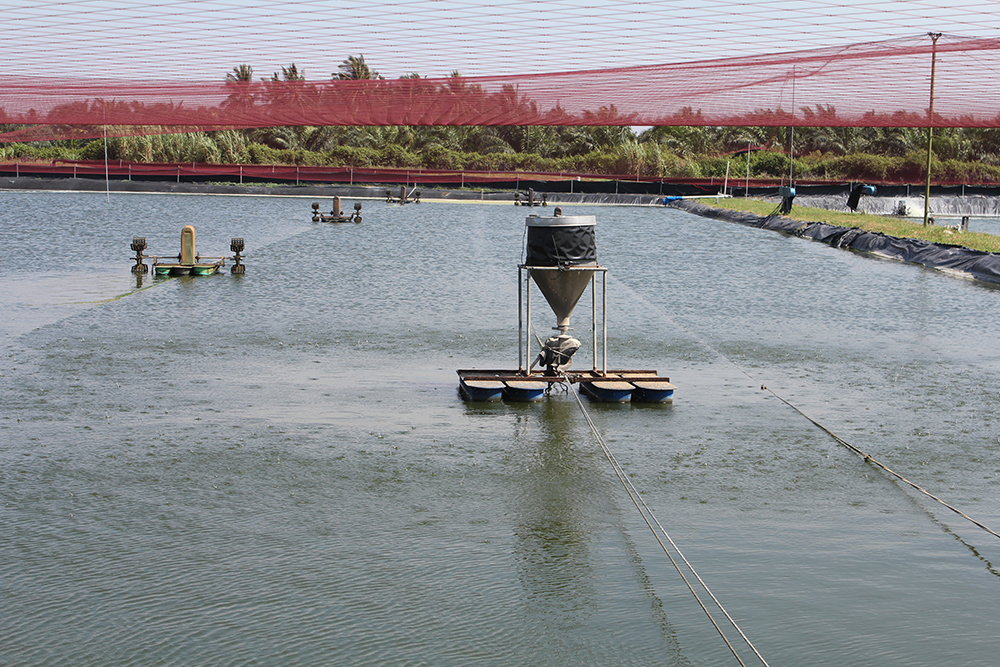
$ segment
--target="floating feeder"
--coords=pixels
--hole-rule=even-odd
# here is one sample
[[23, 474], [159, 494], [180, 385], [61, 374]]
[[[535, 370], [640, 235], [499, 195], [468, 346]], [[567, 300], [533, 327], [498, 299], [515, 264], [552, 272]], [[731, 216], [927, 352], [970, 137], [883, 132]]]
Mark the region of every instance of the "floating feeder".
[[349, 215], [344, 215], [341, 209], [341, 201], [339, 196], [335, 196], [333, 199], [332, 211], [327, 215], [319, 212], [320, 205], [317, 202], [312, 204], [313, 215], [312, 222], [341, 223], [351, 222], [358, 223], [362, 222], [361, 211], [362, 207], [362, 203], [355, 203], [354, 208], [354, 212]]
[[219, 272], [225, 265], [225, 260], [230, 258], [234, 263], [231, 269], [231, 274], [245, 274], [245, 267], [242, 263], [242, 255], [245, 247], [243, 238], [232, 238], [231, 249], [235, 256], [228, 258], [221, 256], [202, 256], [197, 253], [194, 226], [188, 225], [181, 230], [181, 250], [178, 255], [167, 258], [156, 255], [144, 255], [147, 245], [145, 237], [133, 237], [131, 247], [135, 254], [135, 264], [132, 268], [133, 273], [141, 275], [149, 272], [149, 267], [145, 264], [144, 259], [152, 259], [153, 274], [159, 276], [202, 275], [211, 275]]
[[[579, 384], [582, 391], [596, 401], [671, 403], [675, 386], [654, 370], [608, 370], [607, 365], [607, 269], [597, 263], [594, 216], [564, 216], [557, 206], [552, 217], [529, 216], [526, 220], [527, 234], [526, 263], [518, 266], [519, 334], [519, 366], [517, 370], [458, 370], [460, 393], [468, 401], [533, 401], [542, 399], [554, 383]], [[582, 347], [582, 342], [571, 335], [570, 316], [589, 285], [591, 289], [592, 305], [591, 341], [593, 352], [593, 366], [585, 370], [570, 370], [575, 353]], [[536, 356], [531, 343], [531, 283], [539, 289], [556, 317], [555, 333], [542, 343]], [[601, 317], [599, 342], [597, 286], [597, 275], [601, 276]]]

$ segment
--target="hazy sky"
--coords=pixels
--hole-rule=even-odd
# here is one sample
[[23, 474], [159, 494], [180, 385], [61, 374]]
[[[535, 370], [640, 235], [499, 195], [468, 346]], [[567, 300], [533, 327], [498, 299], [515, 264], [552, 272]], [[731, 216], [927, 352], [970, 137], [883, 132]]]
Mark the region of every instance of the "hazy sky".
[[667, 0], [628, 2], [585, 0], [291, 0], [70, 0], [63, 2], [28, 0], [0, 0], [0, 61], [9, 75], [219, 80], [235, 65], [246, 63], [254, 68], [255, 78], [264, 77], [293, 62], [313, 81], [326, 80], [346, 56], [364, 54], [369, 65], [390, 79], [413, 72], [438, 78], [456, 70], [467, 76], [580, 70], [736, 57], [923, 35], [931, 31], [966, 37], [1000, 37], [1000, 1], [951, 3], [918, 1], [868, 2], [861, 0], [759, 0], [740, 2], [709, 0]]

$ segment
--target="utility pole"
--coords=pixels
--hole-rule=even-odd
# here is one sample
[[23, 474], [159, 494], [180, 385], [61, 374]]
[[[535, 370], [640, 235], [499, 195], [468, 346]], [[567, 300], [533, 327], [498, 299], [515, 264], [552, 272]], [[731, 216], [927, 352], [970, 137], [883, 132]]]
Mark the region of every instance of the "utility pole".
[[[794, 187], [794, 183], [793, 179], [794, 175], [793, 171], [794, 161], [794, 123], [790, 126], [789, 147], [789, 187]], [[792, 116], [794, 122], [795, 112], [795, 91], [796, 81], [795, 66], [793, 66], [792, 85]]]
[[924, 216], [923, 224], [927, 227], [929, 220], [929, 206], [931, 174], [932, 154], [932, 144], [934, 113], [934, 94], [936, 62], [936, 43], [943, 33], [927, 33], [932, 40], [932, 61], [930, 83], [930, 96], [928, 112], [927, 158]]

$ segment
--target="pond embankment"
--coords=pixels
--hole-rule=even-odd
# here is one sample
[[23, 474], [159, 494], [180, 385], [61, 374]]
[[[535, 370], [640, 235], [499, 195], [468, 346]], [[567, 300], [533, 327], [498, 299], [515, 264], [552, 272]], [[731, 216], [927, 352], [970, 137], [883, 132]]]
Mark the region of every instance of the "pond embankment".
[[[280, 184], [256, 185], [111, 179], [107, 180], [84, 178], [43, 178], [23, 176], [0, 178], [0, 189], [53, 191], [110, 192], [264, 196], [289, 197], [339, 197], [359, 199], [384, 200], [390, 193], [394, 198], [399, 196], [401, 185], [357, 186], [325, 184]], [[515, 202], [515, 191], [507, 189], [431, 188], [410, 185], [406, 188], [407, 196], [412, 198], [416, 192], [422, 200], [461, 201], [511, 204]], [[657, 205], [663, 201], [662, 195], [563, 193], [544, 193], [545, 200], [551, 204], [628, 205]], [[526, 190], [522, 189], [520, 197], [523, 203]], [[536, 192], [536, 197], [541, 200], [542, 194]]]
[[676, 200], [665, 204], [697, 215], [784, 233], [826, 243], [833, 247], [868, 253], [884, 258], [908, 262], [960, 276], [1000, 285], [1000, 254], [969, 249], [963, 246], [935, 243], [918, 239], [900, 238], [856, 228], [843, 227], [821, 222], [804, 222], [777, 215], [762, 216], [749, 212], [711, 207], [693, 200]]

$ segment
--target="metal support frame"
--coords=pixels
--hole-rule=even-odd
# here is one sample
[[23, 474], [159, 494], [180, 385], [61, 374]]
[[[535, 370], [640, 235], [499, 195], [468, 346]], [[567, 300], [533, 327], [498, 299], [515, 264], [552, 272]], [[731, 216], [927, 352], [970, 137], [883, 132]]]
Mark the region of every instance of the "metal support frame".
[[[524, 302], [524, 285], [522, 273], [523, 266], [517, 266], [517, 373], [525, 373], [531, 366], [531, 364], [524, 364], [528, 357], [524, 352], [524, 339], [520, 336], [524, 331], [524, 309], [522, 305]], [[531, 316], [531, 303], [529, 300], [528, 305], [528, 315]]]
[[592, 324], [593, 372], [598, 373], [597, 299], [596, 288], [596, 275], [599, 271], [602, 275], [601, 328], [602, 332], [601, 343], [602, 363], [600, 367], [600, 374], [607, 375], [607, 267], [590, 265], [561, 267], [518, 265], [518, 315], [519, 373], [527, 375], [531, 366], [531, 270], [536, 269], [540, 270], [581, 271], [585, 270], [594, 272], [591, 281], [592, 303]]

